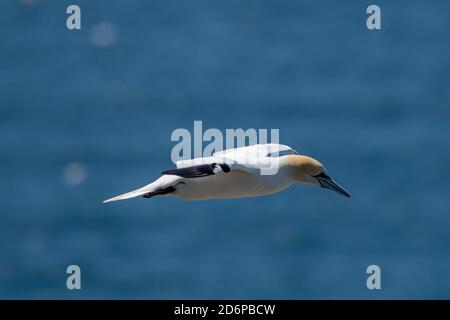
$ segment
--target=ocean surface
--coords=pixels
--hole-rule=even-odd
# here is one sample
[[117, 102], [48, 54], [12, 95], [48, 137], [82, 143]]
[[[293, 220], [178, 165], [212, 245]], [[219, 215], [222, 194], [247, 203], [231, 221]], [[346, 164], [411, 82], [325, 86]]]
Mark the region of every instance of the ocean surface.
[[[0, 298], [41, 298], [243, 299], [450, 298], [450, 37], [450, 1], [376, 1], [382, 11], [382, 30], [369, 31], [366, 26], [368, 1], [230, 0], [75, 1], [13, 0], [0, 3]], [[159, 172], [173, 167], [170, 155], [175, 143], [169, 138], [175, 128], [193, 129], [193, 121], [202, 120], [204, 128], [280, 129], [280, 142], [322, 161], [332, 177], [352, 193], [351, 200], [324, 189], [297, 185], [277, 194], [258, 198], [185, 202], [172, 198], [136, 199], [103, 205], [102, 200], [147, 184], [159, 176]], [[66, 289], [66, 268], [74, 263], [81, 268], [81, 290]], [[381, 267], [381, 290], [366, 289], [366, 267], [375, 264]], [[66, 29], [67, 5], [78, 4], [81, 9], [81, 30]]]

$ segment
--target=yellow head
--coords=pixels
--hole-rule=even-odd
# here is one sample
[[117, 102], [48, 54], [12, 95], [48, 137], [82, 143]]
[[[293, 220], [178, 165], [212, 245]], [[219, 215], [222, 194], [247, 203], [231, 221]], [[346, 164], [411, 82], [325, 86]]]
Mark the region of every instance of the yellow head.
[[332, 190], [346, 197], [350, 197], [349, 193], [329, 176], [327, 171], [323, 165], [318, 161], [310, 157], [302, 155], [291, 155], [287, 156], [285, 162], [290, 169], [291, 169], [296, 181], [303, 183], [312, 184], [320, 186], [324, 188]]

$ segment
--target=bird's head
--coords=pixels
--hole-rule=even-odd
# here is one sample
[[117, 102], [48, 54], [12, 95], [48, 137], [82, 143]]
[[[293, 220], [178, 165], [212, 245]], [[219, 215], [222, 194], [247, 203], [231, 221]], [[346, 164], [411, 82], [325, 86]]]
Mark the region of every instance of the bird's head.
[[342, 187], [337, 183], [329, 176], [327, 171], [323, 165], [318, 161], [310, 157], [302, 155], [291, 155], [285, 157], [288, 165], [293, 171], [294, 176], [296, 181], [303, 183], [311, 184], [320, 186], [324, 188], [332, 190], [342, 195], [350, 198], [350, 194]]

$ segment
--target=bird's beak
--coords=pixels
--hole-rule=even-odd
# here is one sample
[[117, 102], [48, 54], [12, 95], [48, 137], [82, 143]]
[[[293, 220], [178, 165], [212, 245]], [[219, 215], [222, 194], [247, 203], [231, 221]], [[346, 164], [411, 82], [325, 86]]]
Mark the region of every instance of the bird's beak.
[[321, 173], [320, 175], [315, 176], [315, 177], [323, 188], [329, 189], [349, 198], [351, 197], [349, 193], [341, 186], [327, 175], [325, 173]]

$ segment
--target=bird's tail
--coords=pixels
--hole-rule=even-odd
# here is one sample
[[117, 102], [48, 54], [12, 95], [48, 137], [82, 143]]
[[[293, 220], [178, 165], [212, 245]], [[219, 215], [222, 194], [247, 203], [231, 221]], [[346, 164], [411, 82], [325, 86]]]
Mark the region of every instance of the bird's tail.
[[[174, 175], [163, 175], [158, 179], [150, 184], [138, 189], [125, 193], [103, 201], [105, 203], [122, 200], [128, 199], [140, 196], [144, 196], [150, 194], [157, 194], [164, 190], [173, 186], [182, 178]], [[160, 193], [164, 195], [164, 192]]]

